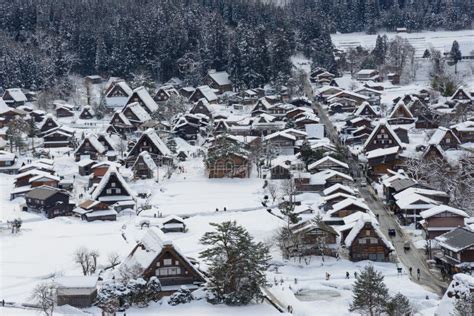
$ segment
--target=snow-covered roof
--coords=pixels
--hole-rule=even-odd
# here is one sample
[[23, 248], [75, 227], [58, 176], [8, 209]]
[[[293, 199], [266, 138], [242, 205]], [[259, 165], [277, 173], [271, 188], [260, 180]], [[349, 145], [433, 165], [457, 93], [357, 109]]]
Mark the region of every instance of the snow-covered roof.
[[9, 88], [11, 89], [6, 89], [5, 93], [6, 92], [10, 93], [9, 94], [15, 102], [26, 102], [27, 100], [27, 98], [23, 92], [20, 88]]
[[16, 155], [12, 153], [5, 151], [1, 150], [0, 153], [0, 161], [11, 161], [15, 159], [16, 157]]
[[320, 165], [324, 163], [329, 161], [330, 162], [338, 165], [344, 168], [349, 169], [349, 168], [348, 164], [345, 163], [330, 156], [327, 156], [322, 158], [317, 161], [312, 163], [308, 166], [308, 170], [311, 170], [318, 167]]
[[138, 246], [135, 247], [127, 258], [125, 258], [120, 267], [122, 269], [128, 269], [139, 266], [143, 270], [148, 268], [155, 258], [160, 254], [162, 250], [165, 245], [171, 243], [171, 241], [165, 241], [165, 237], [161, 230], [156, 227], [152, 227], [148, 228], [142, 239], [138, 242]]
[[347, 198], [333, 205], [331, 211], [327, 212], [331, 214], [340, 210], [346, 209], [347, 207], [352, 205], [366, 210], [369, 211], [370, 209], [367, 204], [365, 204], [362, 200], [358, 199], [351, 198]]
[[141, 157], [146, 165], [150, 170], [154, 170], [157, 169], [157, 165], [156, 164], [149, 153], [146, 151], [144, 151], [140, 153], [133, 165], [132, 167], [133, 169], [138, 161], [139, 161], [140, 157]]
[[129, 108], [132, 112], [138, 119], [139, 121], [144, 122], [150, 120], [151, 118], [149, 114], [147, 112], [138, 102], [134, 102], [127, 105], [124, 109], [127, 108]]
[[413, 115], [409, 109], [405, 104], [401, 98], [399, 101], [394, 107], [389, 115], [390, 118], [394, 118], [398, 110], [402, 108], [404, 109], [406, 115], [408, 115], [408, 118], [413, 118]]
[[305, 124], [305, 130], [307, 134], [307, 138], [313, 138], [320, 139], [324, 138], [324, 134], [325, 130], [324, 124]]
[[91, 134], [91, 135], [86, 136], [79, 146], [78, 147], [79, 150], [84, 143], [84, 142], [89, 141], [89, 142], [94, 148], [97, 152], [101, 154], [105, 152], [106, 150], [106, 149], [98, 139], [96, 135]]
[[373, 130], [365, 142], [363, 146], [363, 148], [367, 147], [375, 136], [379, 131], [381, 128], [385, 128], [388, 132], [394, 139], [400, 147], [402, 147], [402, 143], [398, 136], [393, 130], [389, 123], [384, 119], [381, 119], [378, 124]]
[[458, 143], [461, 143], [460, 142], [456, 135], [449, 129], [445, 127], [438, 127], [434, 133], [431, 137], [428, 143], [431, 145], [438, 145], [446, 135], [447, 133], [451, 133], [453, 137], [457, 140]]
[[447, 205], [441, 204], [443, 205], [438, 205], [431, 208], [420, 213], [421, 217], [425, 219], [436, 215], [441, 213], [446, 212], [458, 215], [466, 218], [470, 216], [464, 211]]
[[391, 155], [395, 154], [399, 152], [399, 146], [393, 146], [395, 147], [384, 148], [380, 148], [370, 151], [366, 152], [366, 156], [368, 160], [369, 159], [390, 155]]
[[450, 195], [445, 192], [437, 190], [420, 188], [416, 187], [410, 187], [392, 196], [397, 200], [404, 199], [405, 199], [409, 196], [414, 194], [418, 194], [426, 196], [431, 196], [450, 197], [448, 196]]
[[148, 136], [149, 138], [153, 143], [160, 151], [164, 156], [171, 156], [172, 154], [170, 150], [157, 134], [156, 131], [150, 128], [151, 129], [147, 129], [143, 134], [142, 137], [144, 137], [144, 135]]
[[229, 78], [229, 74], [225, 71], [215, 72], [210, 71], [208, 74], [210, 78], [220, 86], [228, 85], [232, 84]]
[[52, 181], [50, 180], [56, 181], [60, 181], [60, 178], [56, 176], [47, 173], [45, 174], [40, 174], [36, 176], [30, 178], [29, 181], [30, 183], [36, 181], [44, 179], [43, 181], [47, 180], [48, 181]]
[[154, 112], [158, 110], [158, 106], [146, 89], [146, 88], [142, 86], [140, 87], [139, 87], [134, 90], [133, 91], [132, 95], [136, 93], [150, 113]]
[[358, 72], [356, 73], [359, 75], [366, 75], [373, 74], [371, 73], [378, 71], [375, 69], [363, 69]]
[[217, 98], [217, 97], [213, 90], [208, 86], [207, 85], [203, 85], [196, 88], [196, 90], [193, 94], [195, 93], [199, 90], [207, 101], [212, 102], [218, 99]]
[[281, 137], [293, 140], [294, 141], [296, 141], [296, 137], [295, 136], [291, 134], [286, 132], [287, 131], [279, 131], [281, 132], [276, 132], [268, 135], [264, 137], [264, 141], [267, 141], [277, 137]]
[[366, 223], [370, 223], [374, 230], [374, 231], [377, 235], [390, 250], [394, 250], [395, 249], [392, 244], [384, 235], [381, 231], [377, 224], [375, 224], [372, 220], [362, 217], [356, 222], [356, 223], [346, 238], [344, 242], [345, 245], [348, 246], [352, 245], [352, 244], [362, 229], [366, 224]]
[[378, 95], [382, 95], [382, 92], [377, 90], [372, 89], [368, 87], [363, 87], [359, 88], [353, 91], [356, 93], [360, 93], [359, 94], [362, 92], [368, 91], [369, 92], [374, 93]]
[[327, 196], [340, 189], [350, 193], [350, 194], [355, 195], [356, 193], [351, 187], [338, 183], [335, 184], [325, 189], [323, 192], [324, 195]]
[[56, 286], [59, 288], [95, 288], [97, 284], [98, 279], [97, 276], [64, 276], [62, 277], [56, 278], [54, 281]]
[[354, 112], [354, 115], [359, 116], [357, 115], [361, 115], [361, 114], [365, 108], [369, 108], [373, 113], [377, 113], [376, 112], [372, 106], [371, 106], [369, 102], [365, 101], [361, 103]]
[[[397, 206], [401, 209], [428, 209], [432, 207], [440, 204], [441, 203], [437, 201], [416, 193], [415, 193], [408, 195], [401, 199], [396, 200], [396, 202]], [[416, 204], [414, 203], [417, 202]]]
[[350, 195], [346, 193], [341, 192], [337, 192], [339, 193], [332, 194], [324, 197], [324, 201], [326, 201], [326, 202], [336, 198], [341, 198], [341, 197], [345, 199], [349, 198], [356, 199], [358, 198], [356, 196]]
[[[123, 123], [123, 124], [131, 126], [132, 124], [129, 120], [124, 114], [122, 111], [123, 110], [118, 109], [120, 110], [117, 110], [114, 114], [114, 115], [118, 115], [121, 120]], [[114, 124], [114, 122], [111, 123]]]
[[311, 174], [311, 178], [310, 182], [318, 179], [326, 181], [328, 179], [334, 176], [339, 176], [346, 179], [350, 181], [353, 181], [353, 178], [350, 176], [344, 173], [330, 169], [326, 169], [312, 175]]
[[118, 86], [129, 96], [131, 96], [133, 92], [133, 91], [130, 87], [125, 81], [121, 80], [117, 82], [114, 84]]
[[108, 169], [106, 173], [98, 184], [95, 188], [92, 194], [92, 199], [97, 200], [102, 200], [104, 199], [99, 199], [99, 196], [103, 191], [106, 187], [106, 186], [109, 182], [112, 175], [115, 175], [117, 179], [121, 184], [123, 188], [124, 192], [121, 193], [122, 196], [129, 196], [129, 199], [131, 199], [133, 195], [133, 191], [130, 188], [127, 183], [122, 176], [118, 171], [115, 165], [111, 165]]
[[459, 131], [466, 132], [474, 132], [474, 121], [465, 121], [451, 126], [451, 128], [454, 128]]
[[440, 247], [446, 248], [452, 251], [457, 252], [474, 245], [474, 232], [466, 227], [459, 227], [454, 229], [435, 238], [439, 243]]

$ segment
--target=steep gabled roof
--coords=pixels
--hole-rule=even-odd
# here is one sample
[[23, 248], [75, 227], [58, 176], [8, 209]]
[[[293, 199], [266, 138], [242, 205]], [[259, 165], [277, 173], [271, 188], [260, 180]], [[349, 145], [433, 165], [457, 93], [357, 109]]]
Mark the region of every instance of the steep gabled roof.
[[428, 143], [431, 145], [439, 145], [440, 143], [448, 133], [456, 140], [459, 145], [460, 141], [453, 131], [445, 127], [438, 127], [434, 134], [431, 137]]
[[128, 257], [124, 259], [120, 266], [120, 269], [140, 268], [143, 272], [151, 267], [151, 265], [160, 255], [164, 249], [172, 249], [183, 262], [187, 269], [189, 269], [203, 282], [204, 278], [200, 272], [193, 265], [188, 258], [183, 255], [179, 248], [174, 245], [172, 241], [166, 240], [162, 231], [156, 227], [150, 227], [139, 242], [132, 250]]
[[140, 159], [143, 159], [143, 161], [148, 168], [148, 169], [152, 170], [156, 170], [157, 169], [157, 165], [156, 164], [149, 153], [146, 151], [144, 151], [140, 153], [132, 166], [132, 169], [134, 169], [137, 163]]
[[386, 120], [382, 119], [374, 129], [365, 142], [363, 146], [364, 149], [369, 145], [372, 140], [379, 132], [384, 127], [387, 131], [397, 143], [396, 145], [400, 146], [400, 148], [403, 148], [402, 143], [398, 136], [393, 130], [390, 125]]
[[130, 152], [134, 152], [135, 147], [139, 145], [143, 137], [144, 138], [148, 138], [155, 146], [161, 153], [164, 156], [171, 156], [172, 154], [171, 152], [164, 142], [163, 142], [154, 129], [150, 128], [143, 132], [140, 138], [134, 146], [130, 151]]
[[128, 196], [133, 197], [133, 192], [130, 188], [127, 183], [122, 176], [118, 171], [115, 165], [111, 165], [108, 169], [106, 173], [101, 180], [97, 186], [94, 190], [92, 194], [92, 199], [97, 200], [99, 200], [99, 198], [101, 194], [106, 187], [109, 182], [112, 175], [115, 175], [117, 179], [121, 184], [123, 188], [126, 191], [119, 194], [122, 196]]
[[137, 117], [140, 122], [145, 122], [152, 119], [151, 118], [150, 116], [146, 111], [138, 102], [128, 104], [126, 107], [125, 106], [123, 110], [124, 112], [127, 108], [131, 110], [133, 114]]
[[356, 238], [367, 223], [371, 225], [374, 230], [374, 231], [378, 237], [382, 240], [386, 247], [390, 249], [390, 250], [394, 250], [395, 249], [392, 244], [383, 234], [380, 229], [378, 225], [371, 220], [366, 218], [362, 217], [356, 223], [346, 238], [344, 242], [344, 243], [347, 247], [351, 246], [355, 239]]
[[135, 89], [132, 94], [129, 98], [129, 101], [136, 94], [140, 100], [141, 100], [148, 111], [146, 112], [150, 113], [154, 112], [158, 110], [158, 106], [151, 96], [145, 88], [145, 87], [142, 86]]
[[96, 135], [91, 134], [91, 135], [86, 136], [77, 149], [76, 152], [80, 149], [86, 141], [90, 141], [89, 142], [94, 149], [95, 149], [97, 153], [102, 154], [106, 151], [106, 148], [101, 144]]
[[413, 118], [413, 115], [409, 109], [401, 99], [394, 107], [390, 114], [389, 113], [389, 118], [396, 118], [399, 116], [395, 116], [399, 111], [403, 111], [406, 118]]
[[374, 109], [370, 104], [371, 103], [364, 101], [366, 102], [361, 103], [354, 112], [354, 115], [358, 116], [363, 114], [362, 113], [366, 108], [372, 113], [375, 115], [377, 115], [377, 113]]
[[195, 93], [196, 93], [199, 91], [201, 92], [205, 99], [207, 99], [208, 102], [212, 102], [217, 100], [218, 99], [214, 92], [209, 86], [205, 85], [204, 85], [196, 88], [196, 89], [191, 96], [190, 99], [192, 99]]

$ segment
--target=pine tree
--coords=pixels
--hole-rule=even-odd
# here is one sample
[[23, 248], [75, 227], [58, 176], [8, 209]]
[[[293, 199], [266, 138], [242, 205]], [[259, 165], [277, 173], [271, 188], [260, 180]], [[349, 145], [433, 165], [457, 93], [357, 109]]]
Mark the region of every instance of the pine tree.
[[370, 53], [374, 56], [374, 60], [376, 64], [380, 66], [384, 64], [387, 51], [387, 36], [385, 35], [383, 36], [377, 35], [376, 43], [374, 48], [372, 52]]
[[200, 253], [200, 257], [206, 261], [209, 267], [209, 288], [214, 297], [212, 301], [229, 305], [247, 305], [253, 300], [260, 300], [262, 297], [260, 287], [266, 285], [265, 271], [268, 267], [270, 258], [268, 248], [261, 242], [255, 242], [248, 232], [234, 221], [230, 221], [219, 224], [213, 223], [209, 224], [214, 227], [217, 231], [210, 232], [206, 232], [200, 240], [201, 244], [210, 247]]
[[376, 271], [372, 265], [367, 265], [357, 277], [353, 287], [353, 301], [350, 307], [350, 311], [354, 311], [359, 312], [365, 315], [375, 316], [380, 315], [384, 312], [386, 304], [389, 298], [388, 290], [383, 281], [384, 277], [380, 272]]
[[397, 293], [387, 304], [387, 312], [389, 316], [408, 316], [412, 315], [413, 311], [410, 302], [407, 297], [400, 293]]
[[457, 66], [458, 62], [462, 59], [462, 55], [460, 50], [459, 47], [459, 43], [455, 40], [454, 39], [450, 52], [450, 56], [455, 66], [455, 73], [457, 73]]

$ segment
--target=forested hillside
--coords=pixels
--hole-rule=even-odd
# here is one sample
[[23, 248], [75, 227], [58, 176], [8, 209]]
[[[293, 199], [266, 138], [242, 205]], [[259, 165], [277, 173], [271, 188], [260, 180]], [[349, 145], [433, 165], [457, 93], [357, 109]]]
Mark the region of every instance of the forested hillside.
[[288, 57], [296, 51], [303, 52], [317, 64], [334, 71], [335, 66], [329, 33], [337, 31], [343, 32], [364, 31], [373, 32], [379, 28], [393, 29], [400, 26], [405, 26], [412, 30], [442, 27], [449, 29], [469, 28], [472, 20], [472, 1], [458, 0], [359, 0], [355, 1], [297, 0], [289, 1], [286, 6], [278, 6], [258, 1], [234, 0], [54, 0], [13, 0], [0, 2], [0, 87], [44, 88], [50, 86], [58, 86], [58, 82], [69, 73], [115, 75], [129, 78], [134, 74], [144, 74], [153, 79], [166, 80], [175, 75], [195, 85], [208, 69], [228, 70], [235, 85], [241, 88], [258, 86], [268, 82], [285, 82], [291, 67]]
[[184, 78], [194, 85], [208, 69], [228, 70], [234, 82], [240, 87], [257, 86], [272, 81], [284, 80], [290, 71], [289, 57], [296, 50], [312, 53], [317, 48], [313, 56], [317, 62], [330, 68], [334, 66], [331, 41], [323, 19], [317, 18], [314, 12], [306, 11], [299, 7], [290, 11], [284, 8], [241, 0], [189, 0], [185, 1], [165, 0], [95, 0], [76, 1], [69, 0], [15, 0], [0, 3], [0, 29], [5, 30], [0, 39], [0, 86], [42, 87], [53, 84], [55, 80], [71, 71], [86, 74], [96, 73], [129, 77], [133, 73], [143, 72], [156, 79], [166, 80], [173, 76]]
[[336, 0], [332, 1], [322, 0], [306, 1], [308, 0], [291, 0], [288, 5], [293, 6], [311, 7], [317, 11], [323, 12], [326, 19], [326, 24], [331, 32], [339, 31], [343, 33], [361, 31], [374, 32], [381, 28], [394, 31], [397, 27], [406, 27], [411, 31], [442, 28], [449, 30], [456, 30], [460, 29], [471, 28], [474, 17], [474, 5], [472, 1], [468, 0]]

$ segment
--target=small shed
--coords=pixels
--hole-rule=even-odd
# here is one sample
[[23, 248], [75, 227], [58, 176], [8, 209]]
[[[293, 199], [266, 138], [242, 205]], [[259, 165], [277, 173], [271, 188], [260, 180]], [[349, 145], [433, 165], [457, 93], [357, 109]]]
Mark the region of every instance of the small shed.
[[175, 232], [186, 232], [186, 225], [181, 217], [175, 216], [170, 216], [166, 218], [165, 218], [162, 225], [161, 229], [164, 233]]
[[71, 276], [65, 277], [58, 278], [55, 282], [57, 286], [57, 303], [59, 306], [64, 305], [70, 305], [76, 307], [83, 308], [92, 306], [97, 296], [97, 276]]

